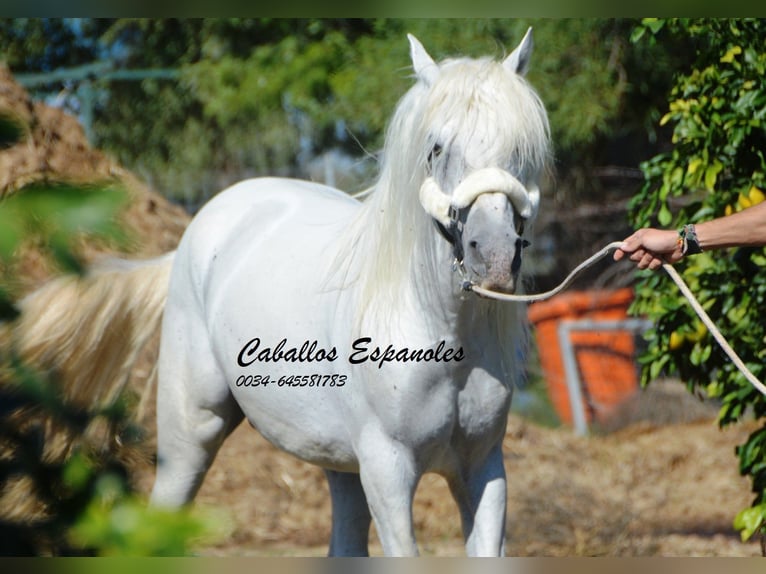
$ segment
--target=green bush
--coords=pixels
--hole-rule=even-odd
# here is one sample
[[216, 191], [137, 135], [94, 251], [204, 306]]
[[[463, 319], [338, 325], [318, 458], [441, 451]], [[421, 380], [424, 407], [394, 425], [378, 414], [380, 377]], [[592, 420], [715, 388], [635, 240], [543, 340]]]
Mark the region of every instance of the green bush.
[[[633, 40], [654, 42], [666, 35], [689, 37], [698, 48], [692, 68], [677, 77], [670, 96], [669, 109], [659, 123], [673, 129], [671, 149], [642, 164], [647, 183], [631, 203], [631, 216], [635, 226], [680, 226], [728, 214], [763, 200], [766, 187], [766, 65], [766, 22], [757, 19], [727, 20], [645, 20]], [[689, 390], [720, 401], [719, 423], [724, 426], [751, 416], [762, 420], [766, 414], [766, 398], [750, 385], [722, 352], [681, 295], [663, 273], [645, 273], [640, 280], [632, 312], [649, 316], [656, 325], [648, 334], [650, 345], [643, 357], [643, 383], [648, 383], [663, 371], [679, 373]], [[677, 266], [690, 287], [755, 376], [762, 380], [766, 372], [766, 323], [762, 320], [766, 305], [766, 251], [761, 248], [739, 248], [729, 252], [705, 253], [684, 260]], [[744, 540], [766, 529], [766, 425], [762, 425], [737, 450], [740, 472], [750, 477], [755, 496], [752, 507], [741, 512], [734, 521]]]

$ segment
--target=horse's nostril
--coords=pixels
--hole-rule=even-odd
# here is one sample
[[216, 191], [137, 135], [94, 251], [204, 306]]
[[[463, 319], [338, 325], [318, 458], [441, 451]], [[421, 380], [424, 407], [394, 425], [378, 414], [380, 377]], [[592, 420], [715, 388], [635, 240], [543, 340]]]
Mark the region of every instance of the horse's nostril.
[[478, 248], [478, 244], [477, 241], [473, 240], [472, 239], [469, 243], [469, 247], [474, 250]]
[[522, 262], [521, 250], [517, 249], [514, 255], [513, 259], [511, 263], [511, 274], [516, 275], [520, 270]]

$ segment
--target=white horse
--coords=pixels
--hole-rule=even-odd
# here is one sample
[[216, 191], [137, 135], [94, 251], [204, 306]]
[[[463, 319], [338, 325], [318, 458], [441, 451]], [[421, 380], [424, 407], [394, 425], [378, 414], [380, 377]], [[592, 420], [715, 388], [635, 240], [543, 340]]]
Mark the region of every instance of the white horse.
[[514, 292], [519, 282], [524, 223], [533, 219], [539, 204], [538, 180], [549, 156], [547, 113], [525, 78], [532, 46], [531, 30], [503, 62], [464, 58], [435, 63], [415, 37], [409, 36], [416, 83], [401, 100], [389, 126], [379, 179], [364, 204], [334, 189], [304, 181], [270, 178], [243, 181], [218, 194], [194, 217], [174, 255], [128, 271], [167, 295], [162, 322], [157, 403], [158, 465], [151, 503], [177, 507], [191, 502], [223, 441], [244, 418], [278, 448], [325, 469], [332, 499], [331, 555], [367, 555], [370, 521], [374, 520], [385, 555], [417, 555], [412, 513], [413, 495], [424, 472], [443, 474], [459, 507], [468, 555], [503, 555], [506, 502], [506, 480], [501, 449], [514, 383], [521, 374], [520, 360], [526, 339], [524, 306], [486, 300], [460, 290], [464, 279], [503, 292]]

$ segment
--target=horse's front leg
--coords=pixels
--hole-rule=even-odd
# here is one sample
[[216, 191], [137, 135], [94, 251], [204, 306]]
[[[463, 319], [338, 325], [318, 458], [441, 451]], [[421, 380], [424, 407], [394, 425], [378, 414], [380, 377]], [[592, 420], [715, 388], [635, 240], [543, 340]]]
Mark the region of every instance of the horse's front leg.
[[505, 527], [507, 496], [507, 486], [502, 454], [501, 444], [497, 444], [479, 465], [464, 468], [460, 475], [448, 477], [449, 485], [460, 510], [467, 555], [496, 557], [504, 555], [505, 545]]
[[378, 429], [367, 428], [362, 432], [359, 442], [358, 454], [361, 481], [385, 556], [418, 556], [418, 550], [414, 534], [412, 511], [414, 493], [420, 477], [413, 452], [401, 443], [385, 435]]

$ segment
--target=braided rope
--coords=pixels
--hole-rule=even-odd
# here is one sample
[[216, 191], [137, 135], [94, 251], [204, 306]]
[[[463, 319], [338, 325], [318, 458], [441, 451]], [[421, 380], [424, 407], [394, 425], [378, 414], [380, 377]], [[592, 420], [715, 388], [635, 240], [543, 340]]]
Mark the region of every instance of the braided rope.
[[[766, 385], [757, 379], [736, 353], [698, 301], [682, 278], [672, 266], [666, 263], [662, 266], [677, 286], [728, 357], [751, 384], [761, 393], [766, 396]], [[621, 241], [610, 243], [576, 267], [558, 286], [544, 293], [528, 295], [517, 295], [500, 293], [485, 289], [471, 283], [465, 283], [464, 289], [474, 292], [481, 296], [507, 302], [527, 302], [540, 301], [550, 298], [565, 289], [578, 274], [620, 246]]]
[[663, 264], [663, 268], [670, 276], [687, 299], [692, 307], [708, 329], [723, 350], [749, 382], [764, 395], [766, 395], [766, 387], [762, 382], [758, 380], [735, 352], [709, 316], [692, 293], [687, 285], [675, 269], [669, 264]]

